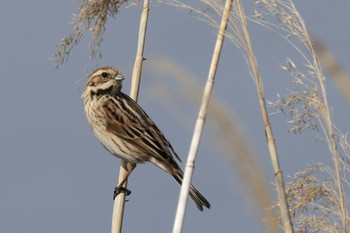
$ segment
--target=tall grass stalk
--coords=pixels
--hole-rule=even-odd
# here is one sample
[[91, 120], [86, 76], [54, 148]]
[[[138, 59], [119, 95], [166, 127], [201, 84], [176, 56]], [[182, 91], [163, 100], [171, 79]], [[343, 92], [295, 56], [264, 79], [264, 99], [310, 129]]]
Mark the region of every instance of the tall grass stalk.
[[[138, 97], [140, 81], [141, 80], [142, 64], [144, 59], [143, 54], [144, 49], [148, 18], [149, 10], [149, 0], [144, 0], [143, 9], [141, 15], [138, 40], [137, 51], [133, 71], [131, 87], [130, 93], [130, 97], [137, 101]], [[125, 198], [125, 194], [126, 193], [122, 192], [115, 198], [114, 202], [112, 218], [112, 233], [120, 233], [122, 229], [123, 216], [124, 210]], [[128, 171], [127, 166], [123, 166], [123, 161], [121, 161], [119, 176], [119, 180], [118, 183], [122, 181]], [[127, 182], [125, 182], [123, 187], [127, 188]]]
[[281, 216], [283, 223], [283, 227], [284, 231], [289, 233], [293, 232], [293, 229], [291, 220], [286, 196], [284, 180], [282, 170], [280, 166], [279, 159], [271, 125], [270, 123], [265, 100], [263, 88], [261, 79], [256, 59], [253, 50], [248, 29], [246, 18], [241, 1], [239, 0], [235, 0], [234, 5], [240, 25], [242, 32], [242, 36], [243, 36], [246, 54], [252, 75], [255, 82], [258, 94], [259, 102], [263, 120], [265, 127], [265, 132], [269, 151], [275, 176], [275, 183], [277, 191], [278, 203], [280, 208]]
[[[301, 92], [295, 92], [280, 101], [281, 105], [279, 108], [289, 108], [292, 115], [292, 123], [296, 124], [295, 132], [299, 132], [303, 129], [308, 128], [321, 128], [329, 148], [333, 164], [335, 185], [337, 192], [337, 207], [339, 211], [338, 215], [340, 219], [342, 232], [349, 232], [349, 223], [344, 194], [343, 185], [345, 181], [342, 177], [343, 172], [341, 167], [342, 163], [342, 157], [339, 151], [331, 111], [329, 106], [325, 82], [325, 78], [322, 71], [319, 57], [315, 49], [315, 47], [306, 27], [305, 23], [295, 6], [292, 0], [285, 1], [279, 0], [259, 0], [256, 5], [263, 6], [259, 9], [265, 9], [268, 11], [259, 13], [262, 17], [262, 22], [266, 27], [276, 26], [272, 29], [280, 30], [281, 34], [300, 54], [306, 63], [307, 72], [301, 72], [296, 70], [296, 66], [291, 60], [287, 60], [288, 65], [284, 68], [294, 76], [294, 82], [305, 89]], [[264, 19], [265, 16], [274, 18], [279, 25], [274, 25]], [[296, 104], [303, 107], [299, 109], [295, 108]], [[312, 225], [306, 224], [306, 228]], [[304, 184], [305, 189], [309, 186]], [[303, 47], [297, 45], [299, 42]], [[303, 52], [306, 48], [307, 54]]]
[[209, 102], [213, 88], [216, 73], [223, 44], [226, 30], [231, 10], [232, 4], [232, 0], [226, 0], [225, 7], [222, 16], [222, 18], [217, 38], [211, 63], [208, 76], [207, 82], [204, 91], [202, 102], [196, 123], [192, 140], [186, 164], [183, 181], [180, 194], [179, 201], [174, 224], [173, 233], [178, 233], [182, 232], [183, 223], [186, 210], [186, 207], [188, 196], [191, 180], [194, 169], [196, 155], [198, 150], [202, 132], [207, 115]]
[[[315, 69], [315, 73], [320, 85], [324, 106], [323, 104], [324, 110], [324, 118], [326, 125], [326, 133], [325, 133], [328, 137], [328, 141], [333, 161], [336, 174], [338, 192], [339, 197], [342, 222], [344, 233], [348, 232], [348, 221], [346, 207], [341, 177], [340, 159], [340, 155], [338, 150], [336, 138], [333, 126], [333, 123], [331, 113], [328, 102], [328, 100], [324, 78], [319, 60], [315, 50], [314, 50], [311, 39], [307, 32], [307, 30], [304, 23], [302, 25], [305, 33], [305, 37], [306, 41], [305, 42], [308, 46], [312, 57], [314, 58], [313, 63]], [[294, 11], [298, 13], [292, 1], [291, 5]]]

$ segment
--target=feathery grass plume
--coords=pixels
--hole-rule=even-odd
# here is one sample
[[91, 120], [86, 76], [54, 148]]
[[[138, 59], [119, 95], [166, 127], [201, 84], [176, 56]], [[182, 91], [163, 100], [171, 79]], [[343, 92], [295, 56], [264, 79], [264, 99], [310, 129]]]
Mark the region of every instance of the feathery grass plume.
[[[333, 180], [336, 188], [336, 195], [338, 206], [338, 214], [341, 221], [336, 227], [340, 226], [341, 232], [349, 232], [349, 219], [343, 186], [345, 181], [342, 177], [343, 170], [342, 166], [342, 156], [339, 151], [339, 142], [335, 133], [335, 129], [329, 104], [325, 84], [325, 79], [321, 67], [318, 55], [312, 40], [308, 33], [305, 23], [291, 0], [263, 0], [255, 2], [258, 7], [256, 21], [279, 33], [284, 38], [298, 51], [306, 64], [302, 66], [302, 70], [295, 71], [296, 66], [291, 60], [287, 60], [288, 65], [281, 68], [290, 72], [297, 87], [291, 94], [278, 100], [274, 105], [286, 112], [290, 113], [291, 120], [289, 122], [294, 124], [291, 130], [293, 132], [301, 132], [301, 130], [306, 128], [319, 129], [323, 134], [328, 146], [333, 162], [334, 175], [335, 179]], [[301, 223], [300, 219], [305, 217], [302, 215], [298, 215], [294, 217], [294, 224]], [[305, 225], [305, 229], [312, 226]]]
[[340, 213], [341, 211], [341, 206], [338, 200], [338, 197], [336, 181], [336, 174], [334, 174], [334, 170], [327, 166], [322, 164], [317, 164], [301, 170], [293, 176], [291, 181], [288, 185], [287, 191], [288, 201], [290, 205], [290, 209], [294, 222], [295, 232], [342, 232], [342, 221]]
[[107, 21], [108, 15], [112, 16], [112, 17], [116, 15], [121, 5], [127, 2], [127, 0], [80, 0], [81, 4], [78, 14], [73, 15], [74, 19], [74, 23], [73, 30], [68, 36], [62, 39], [54, 55], [53, 59], [56, 63], [56, 69], [65, 62], [66, 62], [73, 47], [78, 44], [80, 40], [87, 30], [92, 34], [89, 46], [90, 48], [90, 56], [94, 57], [97, 55], [102, 56], [99, 52], [99, 48], [103, 41], [103, 34], [105, 30], [105, 25]]
[[291, 119], [287, 122], [292, 125], [289, 132], [298, 133], [305, 129], [314, 129], [318, 131], [320, 124], [319, 118], [320, 118], [324, 109], [323, 103], [320, 96], [319, 89], [313, 79], [313, 75], [309, 73], [303, 73], [303, 71], [299, 71], [297, 67], [291, 60], [287, 58], [285, 64], [281, 66], [282, 70], [288, 71], [293, 78], [292, 82], [296, 85], [294, 90], [289, 90], [289, 94], [283, 97], [279, 96], [275, 102], [269, 102], [270, 106], [276, 111], [271, 114], [277, 114], [281, 112], [289, 115]]
[[319, 40], [318, 40], [314, 37], [313, 36], [312, 41], [315, 49], [317, 53], [320, 58], [321, 63], [325, 69], [328, 73], [331, 79], [335, 83], [341, 94], [345, 97], [346, 97], [347, 101], [350, 102], [350, 78], [349, 74], [345, 71], [341, 64], [337, 61], [335, 57], [329, 49]]
[[[238, 172], [239, 178], [238, 178], [248, 194], [248, 202], [255, 212], [265, 225], [266, 232], [277, 233], [278, 231], [276, 216], [271, 208], [272, 202], [268, 186], [266, 182], [264, 173], [257, 159], [257, 153], [251, 149], [255, 143], [246, 140], [242, 133], [238, 124], [226, 106], [222, 105], [218, 100], [212, 97], [209, 109], [209, 121], [213, 123], [208, 125], [213, 131], [217, 132], [215, 137], [210, 140], [217, 147], [231, 164], [234, 170]], [[158, 59], [154, 59], [148, 63], [150, 71], [154, 72], [160, 76], [169, 75], [176, 80], [180, 82], [181, 91], [182, 95], [176, 95], [180, 90], [177, 90], [175, 85], [170, 88], [160, 84], [152, 88], [152, 93], [160, 95], [174, 115], [183, 119], [181, 122], [188, 122], [186, 118], [185, 113], [181, 114], [181, 110], [176, 107], [176, 102], [173, 97], [183, 98], [182, 101], [186, 101], [195, 102], [198, 106], [200, 103], [202, 91], [201, 92], [200, 85], [195, 77], [183, 68], [171, 61], [165, 58]]]

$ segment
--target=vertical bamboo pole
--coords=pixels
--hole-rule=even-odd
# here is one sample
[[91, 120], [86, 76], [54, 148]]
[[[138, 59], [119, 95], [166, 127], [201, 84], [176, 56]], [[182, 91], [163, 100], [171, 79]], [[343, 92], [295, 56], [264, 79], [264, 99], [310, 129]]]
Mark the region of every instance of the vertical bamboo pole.
[[181, 191], [173, 229], [173, 233], [178, 233], [182, 232], [184, 218], [190, 185], [194, 168], [195, 160], [199, 145], [203, 128], [208, 110], [209, 101], [210, 99], [214, 84], [215, 77], [224, 40], [226, 30], [231, 9], [232, 4], [232, 0], [226, 0], [226, 1], [219, 30], [211, 63], [210, 67], [207, 81], [204, 92], [200, 109], [196, 123], [191, 144], [187, 160], [185, 169], [183, 182], [181, 187]]
[[[142, 13], [141, 15], [139, 31], [137, 51], [133, 71], [132, 80], [131, 84], [130, 97], [137, 101], [141, 76], [143, 57], [144, 47], [146, 34], [148, 17], [149, 11], [149, 0], [144, 0]], [[112, 226], [111, 233], [121, 233], [122, 227], [125, 199], [125, 193], [121, 192], [114, 200], [114, 204], [112, 218]], [[121, 181], [127, 172], [123, 165], [123, 161], [121, 161], [118, 184]], [[126, 181], [123, 187], [127, 188], [127, 183]]]
[[237, 14], [240, 19], [243, 34], [246, 45], [248, 61], [251, 68], [252, 74], [255, 81], [258, 94], [260, 107], [263, 120], [265, 127], [265, 134], [271, 159], [274, 172], [278, 199], [281, 214], [281, 218], [283, 223], [283, 228], [286, 233], [292, 233], [293, 229], [288, 206], [285, 190], [285, 188], [282, 170], [280, 166], [279, 159], [271, 125], [269, 121], [269, 117], [267, 112], [264, 95], [263, 88], [257, 64], [252, 47], [249, 34], [248, 29], [246, 18], [241, 1], [242, 0], [235, 0], [236, 4], [236, 8]]

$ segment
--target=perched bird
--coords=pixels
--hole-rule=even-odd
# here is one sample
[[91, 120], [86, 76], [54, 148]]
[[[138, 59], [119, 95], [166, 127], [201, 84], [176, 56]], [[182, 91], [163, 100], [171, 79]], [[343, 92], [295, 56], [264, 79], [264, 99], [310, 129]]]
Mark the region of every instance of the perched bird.
[[[172, 146], [155, 124], [140, 106], [131, 98], [121, 91], [122, 85], [124, 78], [116, 68], [108, 66], [96, 69], [92, 72], [82, 96], [84, 107], [88, 121], [95, 135], [106, 149], [113, 155], [122, 159], [135, 167], [137, 163], [151, 162], [173, 176], [176, 181], [181, 185], [183, 178], [183, 172], [175, 160], [175, 158], [181, 161]], [[201, 212], [204, 206], [210, 209], [210, 204], [202, 194], [191, 184], [189, 195]], [[118, 185], [120, 188], [123, 184]]]

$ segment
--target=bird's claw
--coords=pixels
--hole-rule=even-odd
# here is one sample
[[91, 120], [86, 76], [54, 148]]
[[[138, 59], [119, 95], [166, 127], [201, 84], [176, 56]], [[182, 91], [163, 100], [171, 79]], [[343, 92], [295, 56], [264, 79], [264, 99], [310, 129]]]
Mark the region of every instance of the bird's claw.
[[119, 186], [115, 187], [113, 198], [114, 199], [122, 192], [124, 192], [126, 196], [129, 196], [131, 193], [131, 191], [126, 188], [122, 187], [117, 187]]

